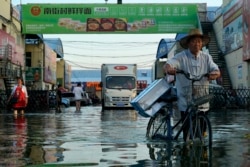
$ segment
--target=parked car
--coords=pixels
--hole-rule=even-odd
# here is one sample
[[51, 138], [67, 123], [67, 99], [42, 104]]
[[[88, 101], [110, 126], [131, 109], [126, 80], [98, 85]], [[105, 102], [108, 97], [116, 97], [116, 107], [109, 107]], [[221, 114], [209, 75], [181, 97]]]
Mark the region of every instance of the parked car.
[[[62, 98], [66, 98], [69, 99], [70, 103], [70, 106], [74, 106], [75, 104], [74, 93], [72, 92], [63, 92], [62, 94]], [[81, 105], [85, 106], [87, 105], [91, 105], [92, 103], [91, 99], [89, 98], [87, 93], [85, 93], [82, 100], [81, 101]]]
[[62, 98], [61, 102], [62, 106], [63, 104], [65, 108], [66, 106], [66, 108], [70, 106], [70, 100], [67, 98]]

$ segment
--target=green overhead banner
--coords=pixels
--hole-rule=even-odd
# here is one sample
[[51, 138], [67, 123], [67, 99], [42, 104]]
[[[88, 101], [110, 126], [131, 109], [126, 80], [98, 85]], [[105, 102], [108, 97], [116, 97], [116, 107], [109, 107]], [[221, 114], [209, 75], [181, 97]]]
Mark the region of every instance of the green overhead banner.
[[95, 33], [128, 33], [132, 34], [163, 33], [187, 33], [191, 28], [198, 27], [197, 12], [197, 5], [193, 4], [121, 4], [123, 5], [115, 4], [26, 4], [22, 6], [22, 18], [23, 34], [72, 34]]

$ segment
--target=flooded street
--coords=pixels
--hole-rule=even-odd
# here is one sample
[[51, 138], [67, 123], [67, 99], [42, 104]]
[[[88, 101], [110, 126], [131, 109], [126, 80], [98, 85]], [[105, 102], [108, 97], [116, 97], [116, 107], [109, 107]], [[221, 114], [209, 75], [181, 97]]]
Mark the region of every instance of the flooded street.
[[51, 112], [43, 113], [27, 113], [23, 116], [14, 117], [12, 113], [6, 114], [0, 114], [0, 166], [86, 166], [99, 166], [103, 167], [108, 166], [148, 166], [191, 167], [209, 166], [212, 167], [250, 167], [250, 132], [249, 128], [250, 122], [250, 112], [246, 110], [224, 110], [209, 113], [213, 131], [213, 145], [211, 149], [201, 147], [200, 145], [189, 145], [185, 144], [181, 141], [170, 142], [160, 141], [150, 141], [145, 138], [147, 123], [150, 118], [144, 118], [140, 116], [133, 110], [112, 110], [102, 111], [100, 107], [87, 106], [82, 108], [82, 112], [75, 112], [75, 107], [68, 108], [62, 113], [55, 113]]

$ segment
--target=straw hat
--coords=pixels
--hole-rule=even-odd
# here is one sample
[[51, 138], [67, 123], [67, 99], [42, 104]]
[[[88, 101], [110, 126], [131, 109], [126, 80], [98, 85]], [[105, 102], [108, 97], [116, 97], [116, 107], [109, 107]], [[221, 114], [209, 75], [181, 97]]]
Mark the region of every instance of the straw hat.
[[191, 38], [198, 37], [200, 37], [201, 38], [203, 42], [203, 46], [207, 45], [210, 41], [210, 37], [206, 36], [208, 35], [203, 35], [199, 29], [191, 29], [187, 36], [186, 36], [179, 40], [181, 47], [184, 47], [182, 48], [186, 49], [188, 48], [188, 44]]

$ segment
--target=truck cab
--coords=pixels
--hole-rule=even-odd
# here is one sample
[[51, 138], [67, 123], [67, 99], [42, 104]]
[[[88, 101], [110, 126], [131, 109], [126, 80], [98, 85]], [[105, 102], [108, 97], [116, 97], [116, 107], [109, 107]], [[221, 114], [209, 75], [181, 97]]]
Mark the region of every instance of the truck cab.
[[136, 97], [137, 93], [137, 65], [135, 64], [103, 64], [101, 70], [101, 84], [102, 88], [101, 99], [103, 109], [106, 108], [127, 108], [132, 107], [130, 103], [132, 99]]

